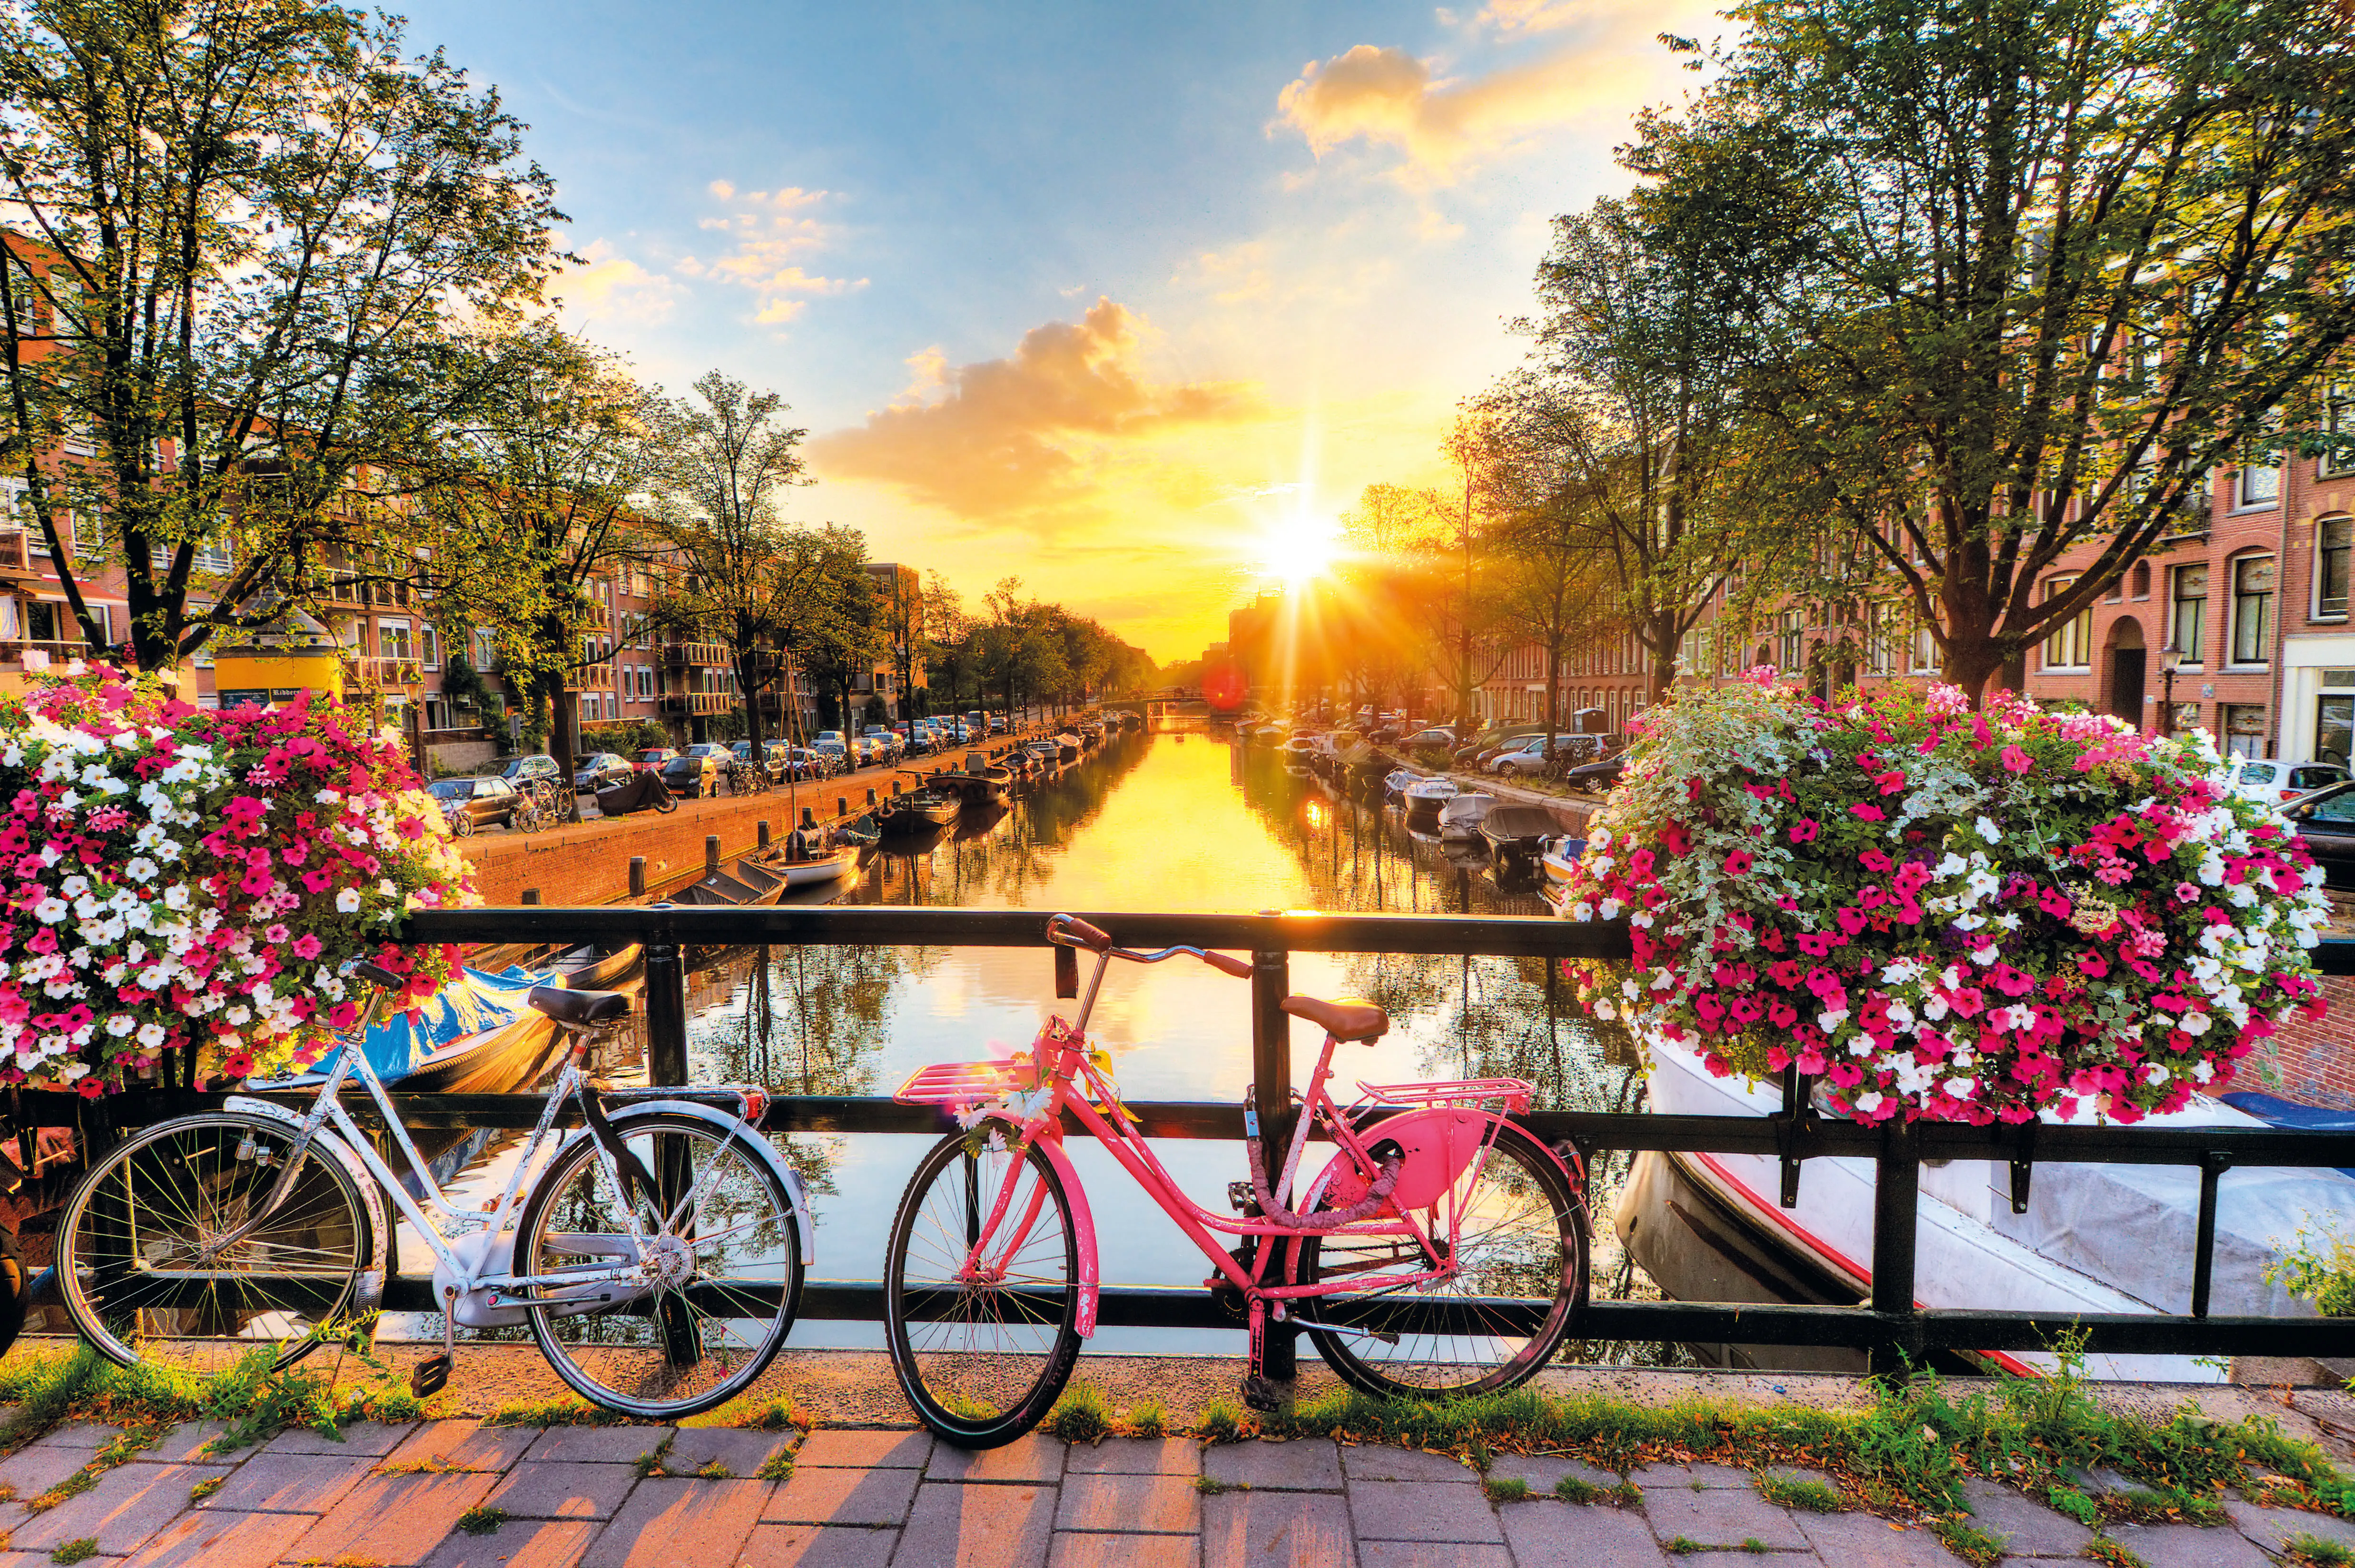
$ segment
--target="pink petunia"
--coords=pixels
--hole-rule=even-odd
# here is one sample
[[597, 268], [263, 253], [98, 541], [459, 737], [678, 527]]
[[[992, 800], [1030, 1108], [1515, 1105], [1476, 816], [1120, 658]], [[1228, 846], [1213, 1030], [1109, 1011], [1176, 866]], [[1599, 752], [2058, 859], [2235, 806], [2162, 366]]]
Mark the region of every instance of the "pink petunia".
[[1789, 829], [1789, 839], [1795, 845], [1803, 844], [1815, 840], [1820, 834], [1820, 825], [1812, 818], [1803, 818]]
[[1740, 876], [1746, 874], [1753, 864], [1753, 858], [1747, 850], [1737, 848], [1726, 854], [1723, 863], [1724, 870], [1730, 875]]
[[1879, 822], [1886, 820], [1886, 814], [1879, 805], [1864, 803], [1857, 803], [1848, 808], [1852, 815], [1862, 820], [1872, 822]]
[[2033, 759], [2017, 745], [2006, 745], [2000, 755], [2000, 762], [2005, 769], [2014, 773], [2024, 773], [2033, 766]]

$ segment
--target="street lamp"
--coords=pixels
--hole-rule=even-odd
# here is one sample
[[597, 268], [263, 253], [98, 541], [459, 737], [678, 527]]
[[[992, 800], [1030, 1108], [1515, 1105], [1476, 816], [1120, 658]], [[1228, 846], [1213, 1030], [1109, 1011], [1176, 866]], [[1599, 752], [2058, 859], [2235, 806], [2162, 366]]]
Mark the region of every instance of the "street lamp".
[[2173, 721], [2172, 688], [2179, 649], [2171, 638], [2161, 648], [2163, 693], [2161, 700], [2161, 709], [2156, 731], [2161, 738], [2171, 735]]

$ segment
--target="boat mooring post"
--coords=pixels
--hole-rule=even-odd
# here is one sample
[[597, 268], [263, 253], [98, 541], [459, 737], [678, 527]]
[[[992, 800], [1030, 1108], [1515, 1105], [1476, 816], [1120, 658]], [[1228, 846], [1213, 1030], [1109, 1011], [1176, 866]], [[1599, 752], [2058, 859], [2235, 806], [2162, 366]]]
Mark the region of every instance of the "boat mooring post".
[[705, 839], [705, 871], [707, 876], [716, 876], [720, 868], [720, 840], [717, 835], [708, 835]]
[[634, 898], [644, 897], [647, 887], [645, 857], [641, 856], [630, 857], [628, 871], [628, 888], [630, 895]]
[[[1252, 987], [1253, 1106], [1259, 1124], [1264, 1162], [1272, 1179], [1280, 1179], [1292, 1133], [1293, 1115], [1290, 1073], [1290, 1017], [1281, 1006], [1290, 992], [1287, 951], [1272, 945], [1253, 952]], [[1263, 1374], [1272, 1380], [1290, 1381], [1296, 1374], [1296, 1331], [1292, 1325], [1271, 1322], [1266, 1326]], [[1277, 911], [1265, 910], [1259, 912], [1272, 923], [1281, 920]]]
[[[666, 922], [645, 945], [645, 1005], [647, 1048], [648, 1083], [656, 1085], [685, 1084], [687, 1081], [686, 1027], [687, 1019], [685, 976], [682, 950]], [[673, 907], [666, 901], [651, 906], [659, 911]]]
[[772, 823], [767, 819], [761, 819], [757, 824], [757, 846], [760, 849], [766, 850], [772, 846]]
[[1870, 1302], [1874, 1314], [1897, 1331], [1898, 1345], [1872, 1349], [1869, 1363], [1874, 1372], [1902, 1372], [1904, 1356], [1920, 1360], [1920, 1324], [1915, 1307], [1916, 1263], [1920, 1162], [1918, 1134], [1912, 1125], [1894, 1120], [1884, 1125], [1876, 1171]]

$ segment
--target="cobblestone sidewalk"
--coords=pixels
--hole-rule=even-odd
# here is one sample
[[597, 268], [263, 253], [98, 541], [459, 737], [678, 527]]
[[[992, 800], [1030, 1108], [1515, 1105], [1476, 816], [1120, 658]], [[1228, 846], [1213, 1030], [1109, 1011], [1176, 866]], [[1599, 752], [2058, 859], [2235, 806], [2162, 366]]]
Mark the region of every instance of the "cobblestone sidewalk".
[[[1435, 1455], [1317, 1440], [1202, 1447], [1190, 1439], [1110, 1439], [1092, 1447], [1037, 1437], [974, 1456], [907, 1430], [821, 1428], [805, 1438], [730, 1428], [493, 1428], [458, 1419], [413, 1426], [354, 1426], [340, 1442], [302, 1431], [225, 1457], [202, 1451], [211, 1431], [191, 1426], [41, 1513], [16, 1500], [0, 1506], [0, 1568], [84, 1561], [103, 1568], [294, 1564], [422, 1568], [923, 1568], [954, 1563], [977, 1568], [1277, 1568], [1284, 1564], [1430, 1568], [1658, 1568], [1715, 1551], [1783, 1568], [1917, 1568], [1959, 1563], [1930, 1533], [1860, 1514], [1797, 1513], [1769, 1504], [1745, 1472], [1722, 1466], [1654, 1467], [1635, 1472], [1638, 1507], [1567, 1504], [1549, 1495], [1565, 1474], [1607, 1488], [1619, 1478], [1561, 1459], [1503, 1457], [1490, 1477], [1525, 1481], [1536, 1500], [1493, 1504], [1472, 1470]], [[2355, 1524], [2234, 1502], [2229, 1526], [2113, 1529], [2148, 1568], [2265, 1568], [2286, 1540], [2306, 1531], [2355, 1545]], [[1977, 1526], [2005, 1540], [2011, 1564], [2079, 1557], [2091, 1532], [2008, 1489], [1974, 1483]], [[31, 1499], [80, 1471], [112, 1430], [87, 1425], [54, 1432], [0, 1464], [0, 1483]], [[642, 1474], [641, 1457], [659, 1451], [663, 1475]]]

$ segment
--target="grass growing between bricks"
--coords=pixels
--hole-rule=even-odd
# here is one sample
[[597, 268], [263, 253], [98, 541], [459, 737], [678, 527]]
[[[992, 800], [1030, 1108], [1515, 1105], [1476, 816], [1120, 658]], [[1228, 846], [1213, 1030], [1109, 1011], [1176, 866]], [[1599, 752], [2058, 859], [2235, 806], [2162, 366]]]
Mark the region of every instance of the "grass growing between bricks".
[[2281, 1549], [2287, 1559], [2304, 1568], [2355, 1568], [2355, 1552], [2336, 1541], [2307, 1532], [2287, 1537]]
[[504, 1510], [494, 1507], [475, 1506], [460, 1514], [456, 1521], [457, 1528], [466, 1534], [479, 1536], [495, 1532], [511, 1517]]

